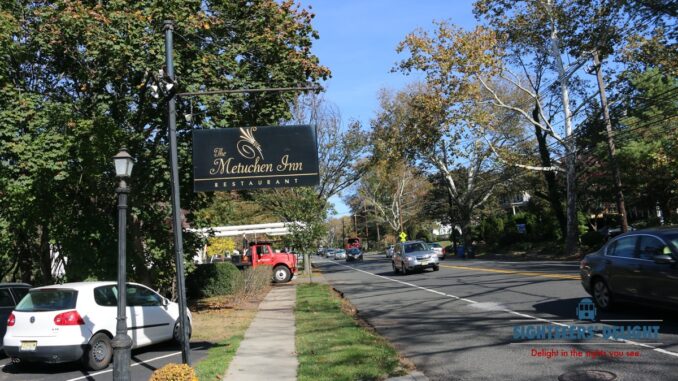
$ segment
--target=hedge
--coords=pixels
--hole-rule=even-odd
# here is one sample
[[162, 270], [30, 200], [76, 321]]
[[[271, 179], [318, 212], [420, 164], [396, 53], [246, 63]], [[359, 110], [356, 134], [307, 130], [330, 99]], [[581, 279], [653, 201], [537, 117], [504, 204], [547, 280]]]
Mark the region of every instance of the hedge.
[[240, 272], [236, 266], [229, 262], [217, 262], [219, 263], [202, 264], [197, 266], [195, 270], [186, 277], [186, 286], [188, 297], [193, 299], [233, 294], [236, 290], [239, 284], [243, 282], [241, 270]]

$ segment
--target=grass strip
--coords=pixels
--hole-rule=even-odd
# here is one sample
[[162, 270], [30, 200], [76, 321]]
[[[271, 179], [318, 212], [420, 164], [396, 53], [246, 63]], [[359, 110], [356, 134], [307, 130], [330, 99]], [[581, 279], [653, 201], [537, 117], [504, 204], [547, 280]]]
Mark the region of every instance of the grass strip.
[[207, 342], [212, 343], [207, 352], [207, 356], [194, 364], [194, 368], [200, 381], [214, 381], [221, 380], [226, 372], [230, 363], [234, 357], [247, 329], [251, 323], [257, 311], [256, 304], [242, 305], [243, 309], [218, 308], [223, 304], [216, 298], [211, 298], [203, 304], [215, 306], [216, 310], [209, 310], [197, 311], [193, 313], [193, 340], [197, 342]]
[[357, 321], [342, 310], [341, 299], [333, 293], [327, 284], [302, 284], [297, 286], [297, 297], [295, 310], [296, 328], [296, 346], [299, 364], [298, 381], [345, 380], [381, 380], [391, 376], [402, 375], [398, 353], [387, 341], [375, 333], [359, 325]]
[[214, 381], [222, 379], [240, 344], [244, 337], [244, 334], [241, 334], [232, 336], [228, 339], [219, 342], [209, 349], [207, 356], [196, 364], [195, 367], [196, 375], [200, 381]]

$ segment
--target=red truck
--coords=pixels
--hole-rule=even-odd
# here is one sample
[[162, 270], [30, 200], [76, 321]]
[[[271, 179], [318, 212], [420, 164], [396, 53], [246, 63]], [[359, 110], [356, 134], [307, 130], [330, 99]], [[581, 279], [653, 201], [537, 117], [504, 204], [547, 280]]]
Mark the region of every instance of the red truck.
[[291, 253], [276, 253], [271, 248], [270, 243], [266, 242], [254, 242], [249, 244], [249, 248], [245, 249], [243, 255], [232, 255], [232, 261], [238, 268], [243, 269], [250, 266], [254, 268], [261, 265], [270, 266], [273, 270], [273, 281], [277, 283], [285, 283], [291, 280], [293, 275], [297, 273], [297, 258], [295, 254]]

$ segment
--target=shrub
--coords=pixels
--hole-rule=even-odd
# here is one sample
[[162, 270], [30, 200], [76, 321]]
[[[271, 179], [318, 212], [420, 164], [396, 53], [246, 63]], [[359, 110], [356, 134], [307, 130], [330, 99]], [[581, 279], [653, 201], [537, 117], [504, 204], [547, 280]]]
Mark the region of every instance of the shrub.
[[426, 242], [431, 242], [433, 241], [431, 232], [430, 232], [422, 230], [417, 232], [416, 237], [415, 239], [420, 240], [422, 240]]
[[245, 300], [257, 295], [271, 287], [272, 275], [272, 270], [270, 266], [259, 266], [256, 268], [248, 268], [242, 272], [241, 282], [237, 284], [234, 292], [236, 299]]
[[589, 248], [589, 249], [596, 250], [602, 246], [605, 241], [606, 237], [598, 232], [594, 231], [590, 231], [581, 235], [581, 240], [582, 244]]
[[242, 278], [243, 276], [236, 266], [229, 262], [220, 262], [216, 263], [198, 265], [194, 271], [186, 278], [187, 293], [190, 298], [200, 298], [234, 294], [239, 284], [243, 282]]
[[500, 216], [491, 216], [482, 221], [480, 226], [482, 237], [484, 241], [491, 245], [496, 245], [499, 241], [501, 237], [504, 232], [504, 219]]
[[153, 372], [149, 380], [150, 381], [199, 381], [193, 369], [189, 366], [185, 364], [176, 364], [170, 363]]

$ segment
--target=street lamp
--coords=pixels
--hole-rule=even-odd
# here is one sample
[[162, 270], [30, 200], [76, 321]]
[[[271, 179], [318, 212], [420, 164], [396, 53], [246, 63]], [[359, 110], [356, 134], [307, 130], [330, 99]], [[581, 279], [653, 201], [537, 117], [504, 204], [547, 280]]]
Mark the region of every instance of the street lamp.
[[126, 222], [127, 196], [130, 190], [124, 179], [130, 177], [134, 162], [132, 156], [123, 148], [113, 159], [115, 166], [116, 175], [120, 180], [116, 192], [118, 196], [118, 267], [117, 288], [118, 292], [117, 305], [117, 315], [116, 334], [111, 343], [113, 350], [113, 379], [117, 381], [129, 381], [130, 377], [129, 370], [130, 364], [132, 340], [127, 333], [126, 316]]

